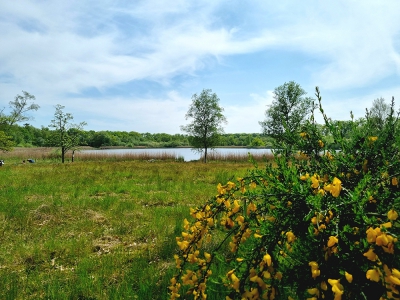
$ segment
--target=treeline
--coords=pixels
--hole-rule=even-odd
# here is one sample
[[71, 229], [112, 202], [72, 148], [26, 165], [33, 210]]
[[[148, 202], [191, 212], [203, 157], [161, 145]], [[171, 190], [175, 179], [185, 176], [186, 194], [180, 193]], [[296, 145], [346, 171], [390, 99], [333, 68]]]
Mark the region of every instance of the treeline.
[[[181, 147], [190, 146], [188, 139], [188, 135], [182, 134], [152, 133], [140, 133], [133, 131], [128, 132], [124, 131], [95, 131], [91, 130], [87, 131], [79, 131], [79, 142], [80, 146], [88, 146], [98, 148], [105, 147]], [[37, 128], [27, 124], [20, 126], [16, 124], [11, 126], [7, 133], [11, 137], [17, 147], [45, 147], [52, 146], [51, 140], [52, 134], [52, 130], [47, 127]], [[272, 138], [264, 136], [260, 133], [236, 133], [234, 134], [223, 134], [220, 136], [218, 146], [233, 146], [256, 147], [271, 147], [273, 142]]]

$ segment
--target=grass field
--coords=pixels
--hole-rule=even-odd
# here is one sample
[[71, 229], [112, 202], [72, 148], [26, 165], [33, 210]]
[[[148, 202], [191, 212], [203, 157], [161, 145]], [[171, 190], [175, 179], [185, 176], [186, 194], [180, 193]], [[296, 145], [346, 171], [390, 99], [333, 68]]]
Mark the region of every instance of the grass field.
[[[219, 182], [224, 183], [233, 177], [243, 176], [252, 166], [249, 162], [236, 163], [222, 162], [205, 164], [196, 162], [187, 163], [170, 161], [85, 161], [61, 164], [38, 153], [34, 156], [32, 152], [6, 157], [6, 164], [0, 168], [0, 299], [166, 299], [169, 280], [174, 272], [173, 254], [176, 248], [175, 237], [180, 234], [183, 219], [189, 216], [189, 208], [202, 204], [216, 193], [216, 186]], [[21, 164], [21, 159], [30, 156], [39, 160], [33, 164]]]

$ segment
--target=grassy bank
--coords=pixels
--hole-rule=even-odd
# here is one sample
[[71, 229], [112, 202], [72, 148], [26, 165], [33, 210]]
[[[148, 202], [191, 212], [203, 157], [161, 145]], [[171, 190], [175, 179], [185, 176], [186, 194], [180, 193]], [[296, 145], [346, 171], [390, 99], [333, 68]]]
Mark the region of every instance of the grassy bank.
[[[182, 220], [189, 215], [189, 208], [201, 204], [216, 192], [216, 185], [227, 181], [233, 177], [241, 176], [252, 166], [246, 162], [233, 164], [224, 162], [207, 164], [193, 163], [133, 161], [100, 163], [92, 161], [61, 164], [52, 162], [38, 153], [36, 157], [31, 153], [15, 158], [8, 157], [7, 164], [0, 168], [0, 277], [0, 299], [166, 299], [166, 288], [174, 268], [173, 255], [176, 248], [175, 237], [181, 232]], [[40, 161], [34, 164], [20, 164], [20, 160], [29, 156]]]

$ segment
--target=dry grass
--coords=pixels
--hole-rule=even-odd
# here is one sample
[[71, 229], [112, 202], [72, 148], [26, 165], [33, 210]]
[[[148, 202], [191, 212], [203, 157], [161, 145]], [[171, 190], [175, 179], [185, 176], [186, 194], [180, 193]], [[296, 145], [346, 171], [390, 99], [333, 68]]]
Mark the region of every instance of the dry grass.
[[[212, 152], [207, 155], [208, 162], [209, 161], [221, 161], [240, 162], [244, 162], [249, 161], [249, 156], [248, 154], [236, 153], [232, 153], [224, 154]], [[271, 153], [267, 153], [267, 152], [264, 154], [251, 154], [251, 156], [255, 161], [259, 162], [273, 159], [273, 154]], [[204, 159], [203, 155], [200, 160]]]

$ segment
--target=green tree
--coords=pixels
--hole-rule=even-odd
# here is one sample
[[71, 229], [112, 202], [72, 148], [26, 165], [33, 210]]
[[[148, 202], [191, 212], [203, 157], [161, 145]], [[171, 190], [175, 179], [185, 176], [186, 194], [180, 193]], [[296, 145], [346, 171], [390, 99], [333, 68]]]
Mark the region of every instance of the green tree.
[[255, 139], [254, 137], [250, 144], [251, 147], [260, 147], [265, 146], [265, 142], [259, 137], [255, 137]]
[[219, 104], [219, 99], [215, 92], [213, 94], [211, 89], [203, 89], [200, 95], [194, 94], [192, 97], [192, 102], [186, 115], [186, 120], [192, 119], [192, 122], [185, 126], [181, 126], [181, 130], [185, 132], [189, 135], [189, 142], [191, 146], [199, 152], [204, 152], [204, 162], [207, 163], [207, 150], [212, 149], [217, 145], [220, 134], [224, 133], [221, 124], [227, 122], [225, 117], [222, 113], [224, 109]]
[[387, 118], [388, 118], [391, 113], [391, 105], [386, 103], [384, 98], [381, 97], [374, 100], [372, 106], [368, 112], [367, 113], [367, 118], [369, 118], [371, 123], [373, 123], [377, 130], [381, 130], [383, 127]]
[[[68, 150], [73, 150], [73, 154], [80, 144], [80, 133], [87, 122], [82, 122], [78, 124], [72, 124], [73, 116], [69, 113], [65, 113], [63, 110], [65, 107], [59, 104], [55, 106], [56, 110], [54, 116], [54, 118], [49, 126], [50, 127], [55, 129], [53, 133], [54, 133], [51, 139], [51, 144], [55, 145], [61, 149], [62, 163], [64, 163], [65, 159], [65, 155]], [[73, 155], [72, 158], [73, 161]]]
[[13, 140], [12, 142], [12, 137], [8, 136], [4, 131], [0, 131], [0, 150], [3, 151], [10, 151], [14, 145]]
[[301, 126], [312, 112], [314, 108], [313, 99], [309, 97], [305, 97], [306, 93], [299, 84], [293, 81], [291, 81], [278, 87], [274, 91], [273, 102], [268, 108], [265, 113], [266, 119], [259, 123], [262, 127], [264, 134], [272, 137], [275, 139], [277, 148], [285, 148], [289, 151], [291, 151], [293, 147], [286, 147], [289, 145], [293, 145], [297, 142], [293, 140], [293, 134], [299, 131]]
[[25, 91], [22, 91], [23, 95], [17, 95], [14, 100], [9, 102], [9, 106], [11, 111], [9, 115], [4, 113], [4, 109], [0, 111], [0, 124], [4, 126], [5, 125], [11, 126], [17, 123], [21, 122], [25, 122], [33, 118], [27, 115], [28, 111], [37, 110], [41, 107], [33, 102], [30, 102], [35, 100], [36, 97]]
[[14, 100], [9, 102], [10, 113], [8, 114], [4, 113], [5, 107], [0, 112], [0, 149], [6, 151], [10, 151], [14, 144], [12, 138], [12, 126], [17, 123], [27, 121], [33, 118], [27, 115], [28, 111], [37, 110], [41, 107], [40, 106], [30, 101], [35, 101], [35, 96], [32, 95], [25, 91], [22, 91], [23, 95], [17, 95]]

